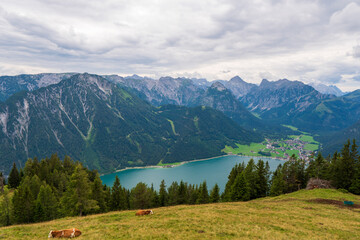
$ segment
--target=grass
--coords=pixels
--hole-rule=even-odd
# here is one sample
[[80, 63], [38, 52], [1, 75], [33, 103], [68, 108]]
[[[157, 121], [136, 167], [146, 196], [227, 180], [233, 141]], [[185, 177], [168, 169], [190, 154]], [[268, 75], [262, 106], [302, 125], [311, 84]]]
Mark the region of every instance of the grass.
[[283, 125], [281, 126], [289, 128], [294, 131], [298, 131], [298, 128], [295, 127], [290, 125]]
[[[279, 141], [277, 141], [278, 146], [270, 152], [271, 151], [268, 149], [266, 149], [266, 142], [260, 143], [251, 143], [250, 145], [246, 145], [236, 144], [237, 147], [234, 148], [230, 146], [226, 146], [222, 151], [226, 153], [239, 154], [237, 155], [259, 156], [263, 156], [258, 153], [259, 151], [268, 152], [271, 154], [271, 157], [284, 158], [286, 152], [290, 157], [294, 154], [299, 158], [299, 150], [297, 150], [300, 145], [295, 143], [293, 144], [288, 144], [284, 141], [291, 139], [297, 139], [303, 141], [304, 147], [303, 149], [309, 151], [315, 151], [319, 149], [319, 142], [315, 141], [313, 137], [307, 133], [299, 131], [297, 128], [289, 125], [282, 125], [295, 131], [298, 131], [303, 134], [295, 135], [289, 135], [287, 139], [282, 139]], [[274, 143], [274, 140], [270, 140], [270, 142]], [[280, 149], [285, 147], [284, 151]]]
[[174, 135], [178, 135], [177, 134], [175, 130], [175, 126], [172, 120], [168, 119], [166, 120], [168, 120], [170, 124]]
[[252, 112], [251, 111], [252, 115], [253, 115], [257, 118], [259, 119], [263, 119], [260, 117], [260, 114]]
[[77, 217], [65, 218], [43, 223], [13, 226], [0, 228], [0, 239], [45, 239], [50, 229], [62, 229], [76, 227], [84, 234], [77, 239], [187, 239], [360, 239], [360, 210], [312, 202], [308, 200], [320, 198], [338, 200], [350, 200], [360, 204], [360, 197], [335, 190], [318, 189], [309, 191], [303, 190], [293, 193], [276, 197], [269, 197], [246, 202], [222, 203], [190, 206], [184, 205], [154, 209], [154, 215], [138, 217], [134, 215], [135, 211], [128, 211], [114, 212], [84, 217]]
[[318, 150], [319, 146], [318, 144], [306, 144], [304, 147], [304, 149], [310, 151], [314, 151]]
[[258, 151], [262, 150], [266, 148], [266, 145], [265, 145], [261, 143], [251, 143], [250, 145], [246, 145], [236, 144], [237, 146], [237, 148], [233, 148], [230, 146], [226, 146], [224, 150], [222, 150], [226, 153], [228, 153], [230, 152], [234, 154], [238, 154], [240, 153], [244, 155], [258, 156], [262, 156], [259, 154], [258, 155]]
[[313, 137], [309, 135], [301, 135], [300, 140], [306, 142], [313, 143], [317, 143], [319, 142], [315, 141]]
[[286, 150], [285, 153], [286, 153], [290, 156], [292, 156], [294, 153], [296, 157], [299, 157], [299, 151], [297, 150]]
[[161, 161], [156, 165], [158, 166], [162, 166], [175, 165], [179, 165], [183, 162], [179, 162], [167, 163], [162, 163], [162, 161]]
[[199, 117], [197, 116], [195, 116], [193, 122], [194, 120], [194, 124], [198, 131], [200, 131], [198, 121], [199, 121]]

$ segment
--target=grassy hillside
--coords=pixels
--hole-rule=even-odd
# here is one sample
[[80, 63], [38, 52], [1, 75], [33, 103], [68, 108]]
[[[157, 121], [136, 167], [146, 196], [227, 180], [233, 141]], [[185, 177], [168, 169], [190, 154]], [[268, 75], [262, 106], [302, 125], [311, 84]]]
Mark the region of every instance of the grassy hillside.
[[354, 201], [359, 207], [360, 201], [360, 196], [345, 193], [335, 190], [319, 190], [303, 190], [293, 193], [276, 197], [270, 197], [246, 202], [224, 203], [190, 206], [184, 205], [154, 209], [154, 215], [138, 217], [134, 215], [135, 211], [112, 212], [104, 214], [82, 217], [65, 218], [44, 223], [15, 226], [0, 228], [0, 239], [45, 239], [51, 229], [79, 228], [84, 234], [76, 239], [237, 239], [241, 238], [258, 239], [360, 239], [360, 208], [353, 208], [336, 205], [336, 201], [327, 201], [318, 199], [328, 199], [341, 201], [346, 200]]

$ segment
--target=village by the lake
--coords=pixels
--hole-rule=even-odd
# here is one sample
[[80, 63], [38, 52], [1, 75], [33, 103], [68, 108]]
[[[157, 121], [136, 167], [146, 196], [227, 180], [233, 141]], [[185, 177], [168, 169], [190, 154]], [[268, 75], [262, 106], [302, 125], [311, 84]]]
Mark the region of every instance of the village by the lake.
[[298, 158], [305, 159], [303, 160], [309, 161], [312, 156], [317, 153], [320, 147], [320, 143], [313, 138], [310, 134], [303, 132], [299, 135], [291, 135], [284, 139], [273, 139], [265, 138], [265, 141], [258, 143], [252, 143], [249, 145], [245, 145], [237, 144], [236, 143], [237, 147], [226, 146], [222, 151], [230, 155], [258, 156], [271, 157], [287, 160], [294, 154]]

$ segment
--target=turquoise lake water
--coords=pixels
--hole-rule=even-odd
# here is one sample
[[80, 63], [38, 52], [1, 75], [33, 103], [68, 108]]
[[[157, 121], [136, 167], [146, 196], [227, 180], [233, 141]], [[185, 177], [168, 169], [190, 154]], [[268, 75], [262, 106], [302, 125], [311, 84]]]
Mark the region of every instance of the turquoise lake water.
[[223, 156], [203, 161], [190, 162], [173, 168], [157, 168], [135, 169], [131, 169], [101, 176], [102, 182], [108, 186], [112, 186], [116, 175], [119, 177], [122, 186], [128, 189], [135, 187], [137, 183], [142, 182], [146, 183], [149, 186], [154, 185], [154, 188], [158, 190], [161, 182], [164, 178], [167, 188], [174, 181], [182, 181], [193, 184], [199, 184], [206, 180], [209, 190], [217, 183], [220, 188], [220, 192], [222, 192], [226, 184], [229, 173], [235, 164], [245, 162], [245, 165], [252, 157], [257, 164], [257, 159], [262, 159], [264, 162], [268, 161], [271, 171], [275, 171], [277, 166], [283, 163], [283, 160], [261, 157], [262, 158], [257, 157], [237, 156]]

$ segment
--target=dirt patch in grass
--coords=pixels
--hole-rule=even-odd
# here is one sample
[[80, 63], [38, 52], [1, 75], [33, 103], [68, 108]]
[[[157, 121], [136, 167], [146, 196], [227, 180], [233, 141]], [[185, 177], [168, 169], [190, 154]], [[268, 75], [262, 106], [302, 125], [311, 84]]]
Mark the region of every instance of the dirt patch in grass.
[[349, 205], [345, 205], [343, 201], [328, 199], [316, 198], [318, 199], [311, 199], [306, 201], [314, 203], [327, 204], [332, 205], [343, 208], [352, 209], [358, 209], [360, 208], [360, 204]]

